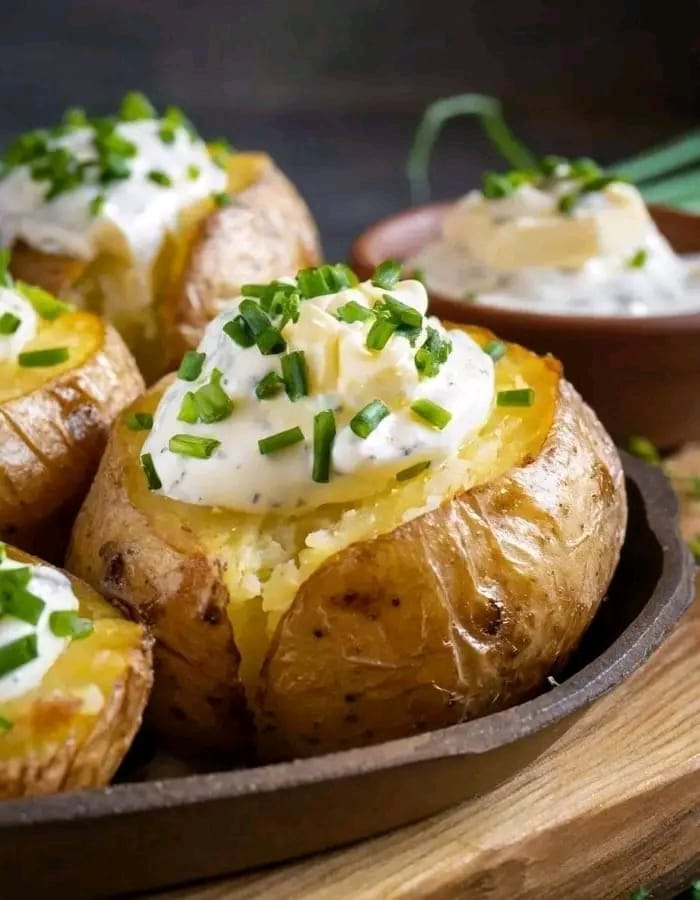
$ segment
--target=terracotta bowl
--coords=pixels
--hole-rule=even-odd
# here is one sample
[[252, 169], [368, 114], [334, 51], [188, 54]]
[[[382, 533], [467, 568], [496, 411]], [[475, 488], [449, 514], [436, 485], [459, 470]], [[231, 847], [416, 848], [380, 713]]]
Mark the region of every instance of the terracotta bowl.
[[[489, 327], [502, 338], [520, 343], [540, 353], [550, 352], [564, 363], [566, 375], [593, 407], [613, 437], [622, 444], [630, 435], [642, 435], [660, 447], [669, 449], [687, 441], [700, 439], [700, 313], [645, 318], [564, 316], [524, 312], [479, 305], [468, 305], [431, 292], [431, 311], [441, 318]], [[415, 207], [392, 216], [370, 227], [354, 242], [351, 261], [359, 274], [367, 278], [377, 264], [388, 258], [405, 260], [439, 235], [442, 217], [451, 204], [445, 203]], [[700, 217], [661, 207], [650, 208], [658, 227], [678, 252], [700, 252]]]

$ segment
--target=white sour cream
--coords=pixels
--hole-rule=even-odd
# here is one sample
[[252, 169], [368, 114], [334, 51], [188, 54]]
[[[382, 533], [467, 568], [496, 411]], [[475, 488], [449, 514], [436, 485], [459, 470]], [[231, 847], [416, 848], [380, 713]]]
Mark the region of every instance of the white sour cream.
[[[19, 239], [44, 252], [91, 260], [102, 251], [133, 259], [143, 271], [150, 269], [166, 232], [173, 228], [184, 209], [211, 194], [226, 189], [227, 174], [213, 162], [203, 141], [193, 137], [182, 127], [176, 128], [173, 143], [165, 143], [158, 135], [162, 122], [156, 118], [117, 124], [116, 133], [136, 146], [136, 154], [128, 159], [130, 177], [102, 186], [89, 181], [46, 201], [47, 182], [33, 180], [28, 166], [13, 168], [0, 182], [0, 243], [7, 246]], [[77, 128], [58, 138], [55, 145], [64, 148], [82, 162], [95, 161], [92, 128]], [[151, 172], [163, 173], [172, 183], [166, 186], [155, 183], [148, 177]], [[91, 212], [91, 205], [98, 195], [104, 195], [104, 202], [97, 216]]]
[[445, 218], [442, 238], [426, 246], [406, 264], [421, 271], [430, 290], [455, 300], [527, 312], [581, 316], [654, 316], [700, 311], [700, 264], [697, 256], [686, 258], [676, 255], [645, 210], [640, 195], [631, 185], [613, 184], [606, 189], [582, 196], [569, 217], [557, 212], [557, 201], [570, 185], [562, 181], [551, 192], [525, 185], [504, 199], [486, 200], [480, 192], [473, 192], [457, 203]]
[[[258, 381], [270, 371], [280, 372], [280, 356], [263, 356], [255, 346], [243, 349], [225, 334], [222, 327], [236, 315], [238, 300], [209, 324], [199, 349], [207, 358], [197, 382], [176, 380], [166, 391], [155, 414], [153, 428], [142, 449], [151, 455], [165, 495], [185, 502], [259, 513], [272, 509], [289, 510], [357, 499], [384, 489], [401, 471], [428, 459], [434, 467], [457, 454], [462, 444], [486, 422], [494, 402], [494, 373], [492, 360], [464, 331], [445, 331], [438, 319], [428, 318], [414, 347], [405, 337], [394, 335], [382, 351], [367, 350], [365, 343], [371, 322], [346, 323], [335, 318], [334, 311], [351, 300], [369, 309], [386, 293], [425, 314], [428, 295], [418, 281], [403, 281], [388, 293], [367, 282], [334, 294], [302, 301], [298, 323], [288, 323], [282, 332], [290, 351], [303, 350], [309, 371], [309, 395], [292, 403], [284, 392], [271, 399], [259, 400], [254, 393]], [[234, 402], [233, 415], [218, 423], [189, 425], [177, 419], [185, 394], [208, 382], [215, 367], [223, 373], [221, 385]], [[331, 478], [327, 484], [312, 481], [314, 414], [327, 409], [335, 410], [337, 434], [333, 449]], [[425, 339], [428, 325], [452, 341], [452, 351], [436, 376], [420, 378], [413, 357]], [[188, 434], [214, 438], [222, 443], [209, 459], [191, 459], [171, 452], [167, 445], [174, 434]], [[348, 425], [354, 415], [376, 398], [386, 404], [391, 412], [366, 439], [359, 438]], [[451, 422], [442, 430], [434, 429], [410, 410], [412, 401], [425, 397], [452, 413]], [[305, 441], [268, 456], [260, 453], [257, 440], [296, 426], [301, 427]]]
[[0, 320], [4, 315], [19, 318], [19, 324], [14, 332], [10, 334], [0, 334], [0, 362], [14, 362], [27, 344], [35, 337], [38, 326], [38, 315], [29, 301], [16, 291], [10, 288], [2, 287], [0, 291]]
[[[54, 611], [78, 609], [78, 602], [68, 578], [61, 572], [44, 565], [31, 565], [32, 576], [27, 586], [29, 592], [44, 601], [45, 605], [36, 627], [6, 614], [0, 617], [0, 647], [28, 635], [36, 633], [38, 654], [35, 659], [0, 678], [0, 703], [20, 696], [37, 687], [46, 673], [69, 643], [69, 639], [55, 636], [49, 626], [49, 615]], [[25, 567], [24, 563], [5, 557], [0, 563], [0, 571]]]

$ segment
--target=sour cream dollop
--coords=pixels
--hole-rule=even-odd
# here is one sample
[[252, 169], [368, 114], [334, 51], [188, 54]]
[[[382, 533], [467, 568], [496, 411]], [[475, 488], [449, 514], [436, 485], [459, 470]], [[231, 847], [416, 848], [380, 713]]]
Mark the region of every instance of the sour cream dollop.
[[[63, 573], [45, 565], [30, 565], [31, 577], [25, 589], [43, 602], [44, 607], [35, 626], [6, 613], [0, 616], [0, 649], [13, 642], [31, 635], [36, 635], [37, 653], [35, 658], [0, 677], [0, 702], [7, 701], [24, 694], [38, 686], [46, 673], [70, 642], [70, 638], [59, 637], [54, 634], [49, 624], [51, 613], [57, 611], [77, 611], [78, 602], [69, 580]], [[0, 584], [3, 572], [24, 568], [27, 564], [5, 557], [0, 560]]]
[[676, 254], [654, 224], [636, 187], [615, 180], [595, 190], [580, 193], [580, 184], [568, 177], [565, 164], [550, 178], [521, 185], [504, 197], [486, 198], [481, 191], [473, 191], [457, 202], [444, 218], [441, 238], [422, 249], [407, 265], [422, 271], [429, 288], [440, 294], [469, 303], [533, 312], [578, 315], [648, 316], [677, 314], [700, 309], [700, 264], [697, 257], [684, 258]]
[[[436, 318], [426, 317], [427, 295], [421, 282], [406, 279], [388, 291], [367, 282], [333, 293], [300, 301], [298, 322], [290, 322], [281, 330], [289, 352], [302, 351], [308, 371], [308, 394], [292, 402], [284, 391], [269, 399], [257, 399], [256, 386], [269, 372], [281, 373], [280, 356], [263, 355], [256, 346], [241, 347], [225, 333], [224, 326], [239, 313], [240, 298], [209, 324], [198, 350], [206, 355], [200, 376], [193, 383], [178, 378], [165, 392], [155, 414], [153, 427], [142, 450], [151, 455], [164, 495], [184, 502], [258, 513], [316, 507], [329, 503], [348, 502], [383, 490], [408, 468], [428, 461], [434, 468], [457, 453], [466, 440], [480, 429], [490, 415], [494, 400], [494, 371], [492, 359], [463, 331], [447, 331]], [[375, 318], [349, 322], [338, 317], [338, 309], [354, 303], [369, 312], [388, 295], [421, 315], [420, 333], [411, 340], [396, 332], [381, 350], [367, 349], [367, 337]], [[220, 385], [233, 402], [233, 412], [221, 422], [188, 424], [179, 418], [187, 394], [210, 382], [216, 369], [221, 373]], [[320, 484], [312, 479], [315, 415], [324, 410], [333, 410], [336, 426], [329, 482]], [[429, 329], [451, 344], [451, 351], [432, 378], [421, 374], [416, 365], [416, 352], [427, 339]], [[220, 443], [208, 459], [190, 458], [169, 450], [171, 437], [181, 434], [212, 438]], [[349, 425], [358, 412], [377, 399], [387, 406], [389, 412], [366, 438], [359, 437]], [[257, 441], [294, 427], [300, 427], [305, 440], [278, 452], [263, 456]], [[440, 430], [410, 409], [418, 399], [428, 400], [450, 413], [449, 423]]]
[[0, 362], [14, 362], [27, 344], [35, 337], [38, 326], [38, 316], [30, 302], [14, 289], [7, 287], [0, 287]]

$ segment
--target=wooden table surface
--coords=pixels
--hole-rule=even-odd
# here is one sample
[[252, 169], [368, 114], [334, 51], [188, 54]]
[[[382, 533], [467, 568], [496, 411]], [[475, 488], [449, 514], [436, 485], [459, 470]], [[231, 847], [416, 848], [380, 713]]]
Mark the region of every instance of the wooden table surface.
[[[224, 900], [231, 898], [372, 900], [379, 898], [460, 898], [464, 900], [604, 900], [628, 897], [641, 886], [651, 890], [654, 900], [673, 896], [700, 875], [700, 598], [668, 641], [636, 675], [589, 709], [558, 743], [523, 772], [494, 792], [422, 822], [353, 846], [262, 871], [160, 895], [167, 900]], [[700, 530], [700, 499], [685, 502], [684, 527], [688, 538]], [[677, 460], [676, 471], [700, 473], [700, 448], [691, 448]]]

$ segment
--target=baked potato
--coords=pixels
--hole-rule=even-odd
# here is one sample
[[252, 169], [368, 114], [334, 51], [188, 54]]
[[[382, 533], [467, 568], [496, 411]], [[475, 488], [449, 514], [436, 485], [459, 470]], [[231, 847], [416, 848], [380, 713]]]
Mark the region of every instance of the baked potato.
[[[139, 726], [152, 682], [151, 639], [141, 625], [126, 620], [109, 604], [84, 583], [68, 575], [73, 592], [78, 600], [78, 620], [88, 620], [87, 636], [69, 642], [36, 684], [24, 692], [0, 700], [0, 798], [5, 799], [102, 786], [108, 783], [126, 753]], [[42, 565], [38, 559], [7, 546], [3, 551], [12, 560], [26, 566]], [[0, 685], [11, 675], [0, 678]]]
[[[119, 138], [131, 138], [139, 153], [121, 158], [128, 176], [106, 174], [94, 186], [91, 181], [71, 187], [59, 199], [27, 209], [22, 208], [11, 175], [0, 181], [0, 234], [12, 247], [12, 273], [18, 278], [41, 286], [79, 307], [101, 314], [116, 326], [133, 352], [148, 382], [174, 368], [185, 349], [198, 344], [204, 326], [218, 309], [218, 299], [237, 295], [245, 282], [271, 279], [319, 261], [321, 252], [315, 223], [298, 191], [265, 153], [239, 153], [212, 143], [205, 163], [207, 150], [182, 115], [171, 109], [160, 119], [144, 98], [137, 102], [131, 94], [125, 100], [116, 127]], [[74, 128], [77, 135], [106, 121], [83, 118], [58, 126], [55, 143], [61, 150], [67, 146], [66, 128]], [[169, 128], [169, 142], [146, 140], [134, 128]], [[85, 208], [100, 200], [100, 211], [76, 221], [75, 208], [82, 190]], [[171, 202], [160, 219], [157, 213], [157, 200], [179, 191], [175, 213]], [[191, 174], [200, 171], [201, 191], [193, 192]], [[13, 154], [9, 156], [37, 165], [29, 152]], [[133, 183], [134, 194], [117, 194]], [[84, 234], [98, 235], [84, 247]], [[209, 182], [204, 176], [207, 163], [211, 169]], [[60, 215], [62, 201], [67, 205], [65, 215]]]
[[[143, 390], [143, 381], [133, 358], [117, 332], [94, 314], [71, 309], [42, 292], [24, 286], [18, 294], [13, 287], [0, 287], [1, 292], [22, 301], [21, 291], [39, 302], [36, 333], [21, 347], [30, 365], [21, 365], [23, 357], [0, 355], [0, 538], [54, 561], [62, 560], [73, 518], [89, 487], [115, 416]], [[49, 358], [41, 366], [40, 352], [62, 351], [59, 361]]]
[[[596, 611], [616, 565], [627, 519], [622, 465], [612, 442], [551, 357], [539, 357], [520, 346], [497, 343], [502, 353], [494, 367], [496, 391], [519, 391], [525, 383], [530, 404], [517, 409], [494, 404], [483, 427], [461, 447], [454, 469], [426, 471], [358, 501], [258, 514], [175, 500], [149, 489], [140, 464], [145, 436], [126, 427], [126, 418], [136, 412], [154, 413], [173, 379], [158, 383], [118, 420], [90, 492], [76, 521], [68, 557], [70, 569], [152, 628], [155, 639], [155, 683], [149, 714], [155, 728], [179, 748], [187, 745], [230, 753], [253, 748], [263, 758], [306, 756], [390, 739], [484, 715], [527, 698], [564, 665]], [[469, 327], [465, 332], [482, 347], [494, 344], [493, 334]]]

